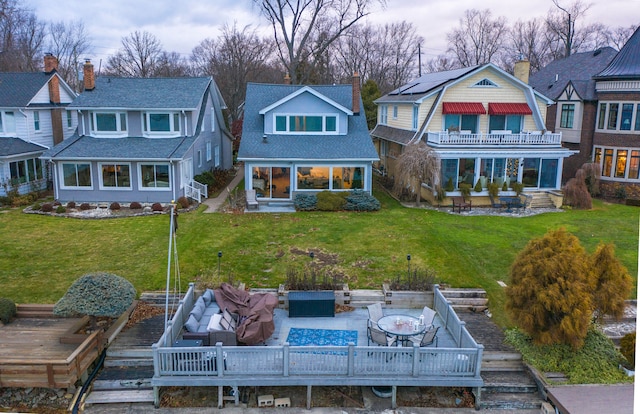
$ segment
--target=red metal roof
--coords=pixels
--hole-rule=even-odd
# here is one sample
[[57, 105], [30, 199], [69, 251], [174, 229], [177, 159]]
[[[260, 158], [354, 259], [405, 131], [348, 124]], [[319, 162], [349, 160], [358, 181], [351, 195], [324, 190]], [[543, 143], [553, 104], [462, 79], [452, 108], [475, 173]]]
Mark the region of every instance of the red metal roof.
[[527, 103], [489, 103], [489, 115], [531, 115], [532, 111]]
[[444, 114], [451, 114], [474, 115], [481, 115], [486, 114], [486, 110], [483, 104], [478, 102], [444, 102], [442, 112]]

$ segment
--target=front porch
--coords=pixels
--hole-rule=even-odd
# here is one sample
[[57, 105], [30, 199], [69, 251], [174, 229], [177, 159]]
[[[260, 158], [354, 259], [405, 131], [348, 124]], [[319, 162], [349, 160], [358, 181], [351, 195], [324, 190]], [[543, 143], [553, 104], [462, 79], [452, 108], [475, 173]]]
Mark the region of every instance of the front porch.
[[[312, 386], [339, 385], [364, 386], [392, 386], [392, 405], [395, 409], [396, 386], [434, 386], [473, 387], [479, 390], [483, 383], [480, 373], [483, 346], [477, 344], [439, 290], [435, 289], [432, 306], [437, 314], [433, 325], [439, 326], [437, 347], [388, 347], [368, 346], [366, 329], [368, 316], [366, 309], [358, 308], [348, 312], [338, 313], [335, 317], [289, 318], [286, 309], [276, 309], [274, 313], [275, 331], [263, 346], [223, 346], [220, 342], [216, 346], [179, 348], [170, 347], [176, 340], [181, 338], [184, 321], [196, 300], [192, 286], [181, 302], [165, 333], [153, 347], [154, 373], [153, 381], [155, 404], [159, 404], [159, 387], [174, 386], [218, 386], [220, 397], [224, 386], [307, 386], [307, 406], [310, 406]], [[313, 329], [357, 330], [357, 341], [346, 346], [292, 346], [286, 342], [290, 330], [295, 327]], [[402, 309], [393, 307], [385, 310], [385, 314], [404, 314], [418, 316], [422, 309]]]

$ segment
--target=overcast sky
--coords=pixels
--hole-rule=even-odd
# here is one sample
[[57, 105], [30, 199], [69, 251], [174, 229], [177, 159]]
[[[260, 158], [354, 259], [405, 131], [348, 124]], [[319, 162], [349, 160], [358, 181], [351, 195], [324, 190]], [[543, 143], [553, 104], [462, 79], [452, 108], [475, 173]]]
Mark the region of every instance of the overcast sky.
[[[232, 25], [235, 21], [240, 28], [250, 25], [266, 35], [270, 33], [270, 28], [252, 0], [182, 0], [178, 1], [158, 0], [110, 0], [106, 1], [84, 0], [23, 0], [25, 4], [32, 8], [40, 20], [59, 21], [82, 20], [92, 41], [94, 51], [86, 57], [92, 59], [95, 64], [105, 64], [107, 57], [120, 47], [121, 39], [136, 30], [147, 31], [158, 37], [166, 51], [180, 53], [187, 58], [195, 46], [207, 37], [217, 38], [224, 24]], [[520, 1], [516, 0], [485, 0], [481, 2], [474, 0], [387, 0], [387, 8], [383, 11], [378, 9], [368, 17], [369, 21], [376, 24], [399, 22], [405, 20], [412, 23], [424, 39], [423, 62], [444, 52], [446, 48], [446, 33], [459, 25], [459, 19], [468, 8], [490, 9], [494, 17], [505, 16], [509, 23], [544, 16], [553, 5], [551, 0]], [[627, 26], [640, 23], [640, 0], [594, 0], [585, 21], [602, 23], [610, 27]], [[570, 4], [569, 0], [561, 0], [561, 4]]]

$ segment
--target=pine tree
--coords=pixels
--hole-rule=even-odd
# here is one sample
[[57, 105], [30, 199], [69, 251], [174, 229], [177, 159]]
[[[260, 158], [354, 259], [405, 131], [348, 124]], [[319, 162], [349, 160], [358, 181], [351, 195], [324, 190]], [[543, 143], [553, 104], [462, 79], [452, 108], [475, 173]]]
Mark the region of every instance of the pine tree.
[[597, 248], [594, 254], [590, 257], [591, 279], [591, 285], [593, 297], [593, 305], [597, 316], [611, 315], [618, 319], [623, 316], [625, 304], [625, 300], [629, 297], [632, 286], [632, 280], [627, 270], [615, 256], [613, 244], [600, 244]]

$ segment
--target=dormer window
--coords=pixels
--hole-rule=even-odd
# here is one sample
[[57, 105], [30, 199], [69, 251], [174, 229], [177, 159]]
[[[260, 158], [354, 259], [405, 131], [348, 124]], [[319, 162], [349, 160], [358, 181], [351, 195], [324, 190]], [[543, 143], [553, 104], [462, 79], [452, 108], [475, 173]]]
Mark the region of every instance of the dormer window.
[[337, 115], [286, 115], [278, 114], [280, 115], [275, 115], [274, 132], [279, 133], [323, 133], [332, 134], [336, 133], [338, 129], [337, 122]]
[[98, 136], [104, 136], [119, 137], [127, 135], [127, 117], [125, 112], [91, 112], [91, 130], [93, 135]]
[[146, 136], [180, 136], [180, 114], [176, 112], [158, 113], [160, 112], [147, 112], [143, 114], [143, 128]]

